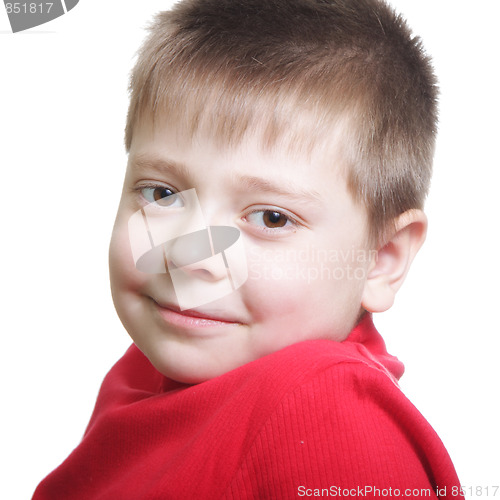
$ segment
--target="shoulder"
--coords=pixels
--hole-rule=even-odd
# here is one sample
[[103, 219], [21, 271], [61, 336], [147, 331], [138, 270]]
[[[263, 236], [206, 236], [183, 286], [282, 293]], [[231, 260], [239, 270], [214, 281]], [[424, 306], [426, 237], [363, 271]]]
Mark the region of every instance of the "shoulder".
[[[339, 423], [343, 419], [347, 421], [361, 419], [367, 425], [374, 427], [378, 416], [377, 408], [385, 414], [393, 412], [399, 415], [403, 412], [411, 414], [418, 413], [402, 392], [394, 378], [383, 365], [365, 353], [361, 346], [354, 344], [347, 344], [324, 340], [300, 342], [275, 354], [262, 364], [262, 370], [256, 370], [256, 377], [265, 392], [269, 389], [275, 401], [275, 405], [288, 408], [288, 415], [301, 413], [311, 415], [310, 423], [323, 419]], [[269, 379], [273, 381], [272, 385], [266, 384]]]
[[339, 344], [331, 346], [325, 341], [313, 341], [297, 345], [276, 357], [273, 369], [279, 373], [277, 381], [270, 379], [265, 393], [271, 393], [274, 399], [272, 409], [256, 434], [228, 491], [228, 498], [246, 498], [238, 492], [250, 490], [254, 496], [256, 487], [260, 496], [280, 498], [297, 496], [299, 485], [321, 488], [339, 485], [353, 488], [363, 484], [377, 484], [381, 487], [428, 488], [432, 491], [434, 476], [440, 477], [438, 470], [444, 468], [447, 479], [453, 481], [454, 469], [439, 439], [427, 422], [403, 394], [394, 379], [375, 361], [365, 357], [355, 346]]

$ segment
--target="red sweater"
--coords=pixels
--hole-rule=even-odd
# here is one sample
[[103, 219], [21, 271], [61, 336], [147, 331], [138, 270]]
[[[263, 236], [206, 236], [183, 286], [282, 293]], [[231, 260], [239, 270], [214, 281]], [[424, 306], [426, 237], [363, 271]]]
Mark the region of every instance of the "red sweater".
[[402, 375], [403, 366], [397, 359], [387, 354], [383, 340], [375, 329], [368, 314], [342, 343], [326, 340], [307, 341], [293, 345], [208, 381], [192, 386], [180, 384], [164, 378], [135, 346], [131, 347], [106, 376], [83, 440], [67, 459], [38, 486], [33, 500], [100, 499], [114, 500], [185, 499], [285, 499], [312, 496], [362, 497], [403, 496], [416, 498], [425, 494], [406, 491], [428, 489], [446, 498], [456, 498], [459, 484], [454, 468], [442, 443], [429, 424], [402, 393], [395, 380]]

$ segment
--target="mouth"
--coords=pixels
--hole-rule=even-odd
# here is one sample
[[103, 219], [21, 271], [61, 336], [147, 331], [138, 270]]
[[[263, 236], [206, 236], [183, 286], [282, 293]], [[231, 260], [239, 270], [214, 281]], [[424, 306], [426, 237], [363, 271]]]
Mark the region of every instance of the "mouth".
[[167, 304], [160, 304], [153, 300], [157, 310], [162, 318], [168, 323], [175, 326], [196, 328], [205, 327], [215, 327], [241, 325], [239, 321], [208, 310], [198, 310], [192, 309], [181, 311], [178, 306]]

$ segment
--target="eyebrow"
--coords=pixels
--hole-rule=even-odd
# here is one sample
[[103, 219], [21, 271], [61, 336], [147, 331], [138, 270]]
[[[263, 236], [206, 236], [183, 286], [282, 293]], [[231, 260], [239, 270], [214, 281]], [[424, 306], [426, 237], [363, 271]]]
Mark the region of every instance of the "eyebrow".
[[321, 196], [318, 192], [314, 190], [288, 184], [287, 182], [275, 182], [259, 177], [245, 175], [236, 177], [235, 180], [238, 186], [245, 188], [247, 190], [280, 195], [299, 202], [307, 202], [322, 203]]
[[132, 156], [130, 163], [133, 168], [142, 169], [153, 169], [163, 173], [166, 172], [172, 172], [178, 175], [182, 173], [189, 173], [190, 170], [188, 166], [182, 163], [158, 157], [153, 157], [139, 154], [133, 157]]
[[[304, 202], [314, 203], [319, 205], [323, 203], [321, 195], [318, 191], [300, 186], [296, 186], [284, 181], [275, 182], [265, 178], [248, 175], [240, 175], [236, 174], [231, 176], [231, 180], [237, 189], [254, 192], [279, 195], [299, 203]], [[190, 169], [188, 165], [168, 159], [138, 154], [132, 158], [131, 164], [134, 168], [145, 169], [149, 168], [154, 169], [160, 172], [170, 172], [176, 175], [189, 175]]]

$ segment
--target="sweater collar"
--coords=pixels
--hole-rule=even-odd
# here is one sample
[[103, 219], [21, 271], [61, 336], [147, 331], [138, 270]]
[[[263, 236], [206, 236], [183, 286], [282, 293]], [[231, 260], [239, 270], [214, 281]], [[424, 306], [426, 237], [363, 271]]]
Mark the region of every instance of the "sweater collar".
[[383, 367], [395, 380], [399, 380], [404, 372], [404, 365], [397, 357], [390, 355], [387, 351], [385, 343], [382, 337], [375, 327], [371, 313], [365, 312], [357, 324], [343, 343], [354, 343], [360, 345], [366, 355]]

